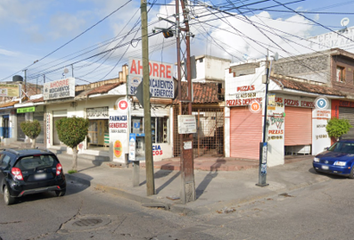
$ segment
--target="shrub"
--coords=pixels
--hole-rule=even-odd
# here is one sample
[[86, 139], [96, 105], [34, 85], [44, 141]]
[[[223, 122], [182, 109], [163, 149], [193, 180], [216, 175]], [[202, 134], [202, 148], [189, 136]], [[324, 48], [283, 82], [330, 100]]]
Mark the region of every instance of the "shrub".
[[329, 136], [332, 137], [339, 139], [342, 135], [347, 133], [352, 127], [352, 125], [350, 124], [348, 119], [343, 119], [333, 118], [329, 120], [327, 125], [326, 127], [326, 131], [327, 131]]
[[41, 131], [41, 127], [39, 121], [35, 120], [33, 121], [26, 121], [21, 123], [20, 125], [21, 129], [27, 137], [28, 136], [31, 140], [32, 138], [32, 148], [35, 148], [36, 140], [36, 139], [39, 135]]
[[89, 120], [84, 118], [77, 117], [73, 117], [71, 118], [63, 118], [56, 122], [56, 126], [58, 134], [59, 140], [69, 147], [72, 148], [73, 152], [73, 159], [72, 170], [76, 171], [77, 169], [77, 155], [78, 151], [77, 146], [84, 140], [88, 133]]

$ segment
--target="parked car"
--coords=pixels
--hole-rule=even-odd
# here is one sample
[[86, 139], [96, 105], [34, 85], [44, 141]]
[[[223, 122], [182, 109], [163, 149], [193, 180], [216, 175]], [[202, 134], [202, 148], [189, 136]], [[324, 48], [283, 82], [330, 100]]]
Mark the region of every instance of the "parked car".
[[354, 169], [353, 171], [354, 163], [354, 139], [344, 139], [346, 140], [341, 140], [337, 142], [330, 147], [325, 151], [315, 156], [313, 162], [313, 166], [316, 172], [320, 172], [325, 173], [340, 175], [348, 177], [352, 179], [354, 178]]
[[48, 150], [34, 149], [5, 149], [0, 152], [0, 191], [4, 196], [4, 202], [8, 205], [13, 204], [17, 198], [27, 195], [32, 194], [51, 191], [55, 192], [57, 196], [64, 196], [66, 192], [66, 181], [62, 166], [55, 154]]

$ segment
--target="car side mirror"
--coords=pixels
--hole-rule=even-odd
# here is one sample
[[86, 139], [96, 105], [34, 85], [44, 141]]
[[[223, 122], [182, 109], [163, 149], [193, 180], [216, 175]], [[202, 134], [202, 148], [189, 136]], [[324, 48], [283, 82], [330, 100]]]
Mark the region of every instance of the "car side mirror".
[[324, 150], [324, 151], [328, 151], [329, 147], [325, 147]]

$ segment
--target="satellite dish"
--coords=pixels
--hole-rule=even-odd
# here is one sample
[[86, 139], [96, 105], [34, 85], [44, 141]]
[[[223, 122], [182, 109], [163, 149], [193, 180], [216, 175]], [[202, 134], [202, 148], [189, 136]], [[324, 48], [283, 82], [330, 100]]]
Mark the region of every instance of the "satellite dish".
[[349, 18], [346, 17], [342, 19], [341, 22], [341, 26], [346, 27], [349, 23], [350, 22]]
[[69, 71], [66, 67], [64, 70], [64, 74], [67, 74]]

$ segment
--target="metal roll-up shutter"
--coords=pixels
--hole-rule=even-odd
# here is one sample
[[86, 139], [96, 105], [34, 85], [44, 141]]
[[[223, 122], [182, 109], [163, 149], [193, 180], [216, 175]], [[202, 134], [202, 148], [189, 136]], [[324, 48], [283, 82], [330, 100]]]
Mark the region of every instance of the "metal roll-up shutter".
[[262, 140], [262, 116], [261, 112], [257, 113], [253, 113], [246, 107], [235, 107], [231, 108], [231, 112], [230, 117], [231, 117], [230, 126], [230, 157], [253, 159], [259, 159], [259, 144]]
[[17, 141], [24, 141], [26, 137], [20, 126], [21, 123], [27, 120], [25, 118], [25, 113], [21, 113], [23, 114], [17, 114]]
[[[339, 119], [348, 119], [351, 125], [354, 126], [354, 108], [343, 107], [339, 107]], [[354, 139], [354, 128], [351, 128], [347, 134], [342, 135], [342, 138], [349, 138]]]
[[285, 141], [284, 145], [286, 146], [307, 145], [311, 145], [312, 141], [312, 109], [310, 108], [286, 107], [285, 108], [285, 127], [284, 125], [285, 130], [284, 135]]

